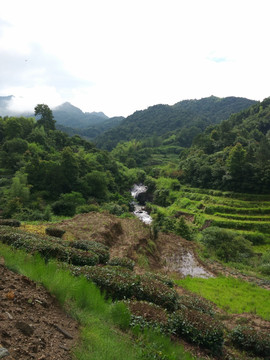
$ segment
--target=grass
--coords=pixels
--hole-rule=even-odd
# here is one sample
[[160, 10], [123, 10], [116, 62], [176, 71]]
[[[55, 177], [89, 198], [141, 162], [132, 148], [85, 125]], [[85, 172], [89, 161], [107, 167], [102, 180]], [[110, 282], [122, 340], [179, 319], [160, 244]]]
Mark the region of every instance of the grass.
[[21, 273], [35, 281], [45, 286], [49, 292], [55, 296], [63, 307], [75, 318], [80, 322], [82, 326], [80, 343], [75, 349], [74, 353], [76, 360], [113, 360], [117, 359], [136, 360], [150, 359], [165, 360], [174, 360], [181, 359], [185, 360], [194, 359], [191, 355], [185, 352], [182, 346], [172, 343], [170, 339], [160, 334], [150, 331], [142, 332], [137, 329], [137, 333], [132, 333], [128, 328], [128, 315], [125, 309], [121, 306], [115, 313], [115, 306], [109, 301], [105, 301], [104, 297], [93, 283], [89, 282], [83, 277], [76, 278], [72, 276], [68, 270], [61, 268], [58, 263], [54, 262], [45, 263], [39, 256], [33, 256], [21, 251], [16, 251], [12, 250], [7, 246], [0, 243], [0, 255], [4, 257], [6, 266], [17, 272]]
[[234, 313], [238, 314], [244, 312], [258, 315], [266, 320], [270, 320], [270, 294], [269, 290], [263, 289], [253, 284], [230, 277], [221, 277], [205, 279], [197, 278], [190, 278], [189, 277], [179, 280], [175, 280], [176, 284], [181, 286], [215, 303], [219, 307], [225, 310], [229, 313]]

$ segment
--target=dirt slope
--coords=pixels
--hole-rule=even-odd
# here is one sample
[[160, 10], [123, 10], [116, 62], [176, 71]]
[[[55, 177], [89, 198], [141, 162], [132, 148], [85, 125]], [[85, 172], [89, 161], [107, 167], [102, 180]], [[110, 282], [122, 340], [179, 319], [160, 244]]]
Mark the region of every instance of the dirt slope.
[[4, 348], [8, 350], [9, 355], [4, 357], [5, 360], [29, 360], [33, 359], [40, 360], [71, 360], [71, 349], [78, 340], [78, 325], [74, 320], [67, 316], [59, 306], [54, 298], [42, 287], [33, 282], [24, 276], [15, 273], [7, 269], [2, 257], [0, 267], [0, 359], [1, 353], [5, 353]]

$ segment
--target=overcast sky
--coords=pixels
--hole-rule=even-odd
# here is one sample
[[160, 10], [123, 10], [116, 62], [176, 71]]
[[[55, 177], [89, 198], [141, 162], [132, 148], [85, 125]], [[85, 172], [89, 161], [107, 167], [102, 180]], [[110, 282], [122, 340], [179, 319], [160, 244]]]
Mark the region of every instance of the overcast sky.
[[86, 111], [102, 111], [109, 116], [126, 115], [158, 103], [173, 104], [181, 100], [199, 98], [215, 95], [220, 97], [231, 96], [239, 96], [261, 101], [270, 95], [270, 55], [269, 46], [270, 24], [270, 0], [264, 0], [45, 0], [0, 0], [0, 96], [16, 95], [13, 106], [20, 110], [32, 110], [37, 103], [45, 103], [52, 107], [68, 101]]

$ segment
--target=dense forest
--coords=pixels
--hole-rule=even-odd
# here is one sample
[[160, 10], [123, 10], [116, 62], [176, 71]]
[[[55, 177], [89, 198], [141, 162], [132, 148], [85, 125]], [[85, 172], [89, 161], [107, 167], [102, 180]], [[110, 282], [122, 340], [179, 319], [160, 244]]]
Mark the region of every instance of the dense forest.
[[[121, 197], [120, 193], [125, 192], [137, 180], [135, 169], [132, 173], [121, 164], [114, 160], [108, 152], [97, 149], [94, 145], [77, 136], [70, 137], [66, 134], [55, 129], [55, 122], [52, 112], [47, 105], [40, 105], [35, 108], [36, 118], [16, 117], [8, 117], [0, 118], [0, 130], [1, 200], [2, 216], [7, 217], [16, 216], [21, 219], [26, 218], [38, 219], [43, 217], [45, 212], [50, 212], [51, 206], [54, 214], [74, 215], [77, 206], [86, 204], [108, 202], [112, 199]], [[127, 201], [118, 199], [121, 205]]]
[[232, 114], [247, 108], [256, 102], [243, 98], [230, 97], [226, 98], [219, 98], [213, 96], [199, 100], [187, 100], [179, 102], [172, 106], [166, 105], [158, 105], [152, 106], [145, 110], [137, 111], [125, 119], [116, 127], [107, 131], [102, 135], [96, 139], [97, 146], [105, 149], [110, 150], [116, 146], [119, 141], [129, 141], [134, 139], [139, 140], [146, 139], [150, 137], [159, 137], [168, 138], [173, 132], [174, 138], [174, 144], [181, 146], [190, 146], [192, 141], [193, 137], [202, 132], [209, 124], [217, 123], [228, 118]]
[[269, 193], [270, 189], [270, 99], [268, 98], [262, 102], [232, 116], [218, 125], [208, 127], [205, 132], [199, 135], [194, 139], [192, 147], [182, 152], [180, 158], [179, 168], [181, 172], [180, 180], [193, 186], [229, 190], [240, 192], [246, 192]]

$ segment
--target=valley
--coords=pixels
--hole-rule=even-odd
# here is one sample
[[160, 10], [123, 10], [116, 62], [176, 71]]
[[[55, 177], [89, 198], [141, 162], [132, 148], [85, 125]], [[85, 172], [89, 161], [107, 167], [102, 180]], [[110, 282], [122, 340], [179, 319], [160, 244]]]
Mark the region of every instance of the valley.
[[[92, 336], [99, 345], [92, 358], [88, 348], [85, 359], [115, 359], [117, 343], [127, 344], [133, 349], [131, 359], [175, 360], [196, 358], [211, 359], [269, 359], [270, 345], [270, 207], [269, 176], [270, 162], [269, 123], [270, 105], [269, 98], [258, 104], [241, 98], [222, 99], [211, 97], [197, 101], [180, 102], [173, 106], [159, 105], [134, 114], [97, 138], [96, 145], [76, 135], [70, 136], [56, 129], [52, 111], [45, 104], [35, 107], [37, 118], [0, 117], [0, 253], [3, 271], [5, 265], [44, 285], [62, 304], [87, 330], [79, 337]], [[109, 333], [113, 330], [116, 337], [111, 350], [106, 350], [100, 334]], [[83, 359], [78, 346], [72, 356], [77, 359]], [[74, 289], [81, 282], [87, 296]], [[91, 291], [98, 299], [95, 305], [90, 304]], [[53, 279], [59, 271], [59, 292]], [[82, 350], [90, 346], [88, 337], [86, 342], [82, 341]], [[73, 294], [60, 276], [74, 287]], [[87, 311], [87, 323], [79, 314]], [[8, 301], [2, 311], [10, 313]], [[40, 351], [31, 358], [42, 359]], [[94, 114], [106, 121], [104, 114]], [[6, 344], [3, 333], [0, 344]], [[16, 343], [6, 342], [12, 349]], [[98, 304], [106, 310], [99, 312]]]

